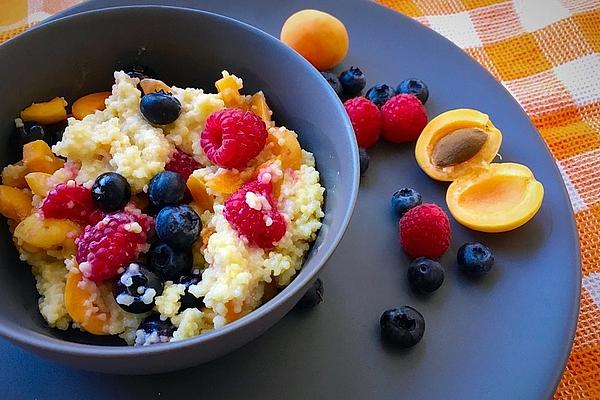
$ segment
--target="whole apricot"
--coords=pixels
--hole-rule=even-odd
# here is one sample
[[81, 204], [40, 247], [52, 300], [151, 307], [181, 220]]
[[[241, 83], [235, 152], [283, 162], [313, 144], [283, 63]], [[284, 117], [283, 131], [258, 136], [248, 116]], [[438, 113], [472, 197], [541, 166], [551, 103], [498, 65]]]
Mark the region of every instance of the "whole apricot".
[[348, 52], [349, 44], [349, 39], [347, 31], [343, 23], [335, 17], [327, 13], [312, 9], [305, 9], [292, 14], [283, 25], [280, 36], [281, 41], [299, 53], [320, 71], [329, 69], [341, 62]]

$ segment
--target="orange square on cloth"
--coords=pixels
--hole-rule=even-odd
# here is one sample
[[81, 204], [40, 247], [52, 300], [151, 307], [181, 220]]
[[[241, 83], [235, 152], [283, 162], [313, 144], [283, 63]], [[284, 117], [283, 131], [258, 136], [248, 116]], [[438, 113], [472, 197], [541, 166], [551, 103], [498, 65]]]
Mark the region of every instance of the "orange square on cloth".
[[537, 44], [532, 34], [526, 33], [491, 44], [485, 45], [485, 50], [497, 68], [500, 80], [511, 80], [520, 78], [547, 70], [552, 66], [544, 56]]
[[553, 126], [540, 130], [555, 157], [561, 160], [569, 158], [581, 153], [589, 151], [600, 147], [600, 136], [588, 125], [580, 120], [572, 123], [560, 126]]
[[[584, 40], [584, 35], [573, 18], [568, 18], [552, 24], [534, 32], [532, 34], [536, 41], [538, 46], [544, 53], [546, 57], [554, 66], [559, 65], [590, 54], [594, 52], [588, 41]], [[567, 46], [563, 41], [556, 39], [565, 37], [578, 38], [576, 41], [570, 41]], [[597, 27], [596, 32], [599, 32], [600, 27]]]
[[589, 12], [575, 15], [572, 17], [578, 27], [580, 31], [583, 35], [582, 39], [588, 42], [591, 46], [595, 52], [600, 52], [600, 11], [596, 11], [594, 12]]

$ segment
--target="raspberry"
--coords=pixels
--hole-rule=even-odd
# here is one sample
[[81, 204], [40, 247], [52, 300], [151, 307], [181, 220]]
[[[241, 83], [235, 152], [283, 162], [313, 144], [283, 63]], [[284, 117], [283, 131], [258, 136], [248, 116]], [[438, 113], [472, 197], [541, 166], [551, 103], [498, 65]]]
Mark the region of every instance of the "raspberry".
[[399, 230], [400, 242], [406, 253], [415, 258], [420, 257], [426, 257], [434, 259], [438, 259], [448, 250], [451, 239], [451, 231], [448, 217], [440, 207], [434, 204], [422, 204], [411, 209], [404, 214], [399, 223]]
[[76, 185], [72, 180], [67, 183], [63, 183], [59, 184], [52, 190], [48, 194], [44, 200], [41, 207], [42, 212], [45, 217], [49, 218], [68, 219], [80, 222], [87, 223], [89, 217], [95, 209], [90, 190], [82, 186]]
[[193, 172], [200, 167], [200, 164], [190, 155], [184, 152], [177, 150], [171, 157], [169, 161], [165, 166], [165, 170], [174, 172], [179, 173], [183, 178], [185, 182]]
[[149, 233], [153, 227], [153, 218], [138, 212], [117, 212], [106, 216], [94, 225], [88, 225], [76, 240], [77, 250], [76, 258], [79, 264], [82, 274], [88, 279], [98, 282], [111, 278], [117, 275], [120, 269], [136, 259], [147, 243]]
[[393, 97], [381, 107], [383, 126], [383, 137], [388, 140], [395, 143], [400, 143], [413, 141], [417, 139], [428, 122], [428, 117], [424, 106], [416, 96], [409, 94], [400, 94]]
[[250, 244], [266, 249], [272, 248], [284, 235], [286, 231], [286, 223], [282, 214], [277, 211], [275, 202], [272, 196], [272, 184], [258, 181], [251, 181], [243, 186], [230, 196], [225, 203], [224, 215], [227, 220], [238, 233], [241, 236], [246, 238]]
[[247, 163], [261, 152], [265, 145], [268, 134], [263, 120], [253, 113], [237, 109], [225, 109], [212, 113], [208, 118], [201, 134], [201, 146], [210, 161], [220, 167], [240, 169], [246, 167]]
[[356, 97], [345, 102], [344, 106], [352, 123], [359, 147], [366, 148], [373, 146], [380, 137], [382, 126], [381, 113], [375, 104], [369, 100], [363, 97]]

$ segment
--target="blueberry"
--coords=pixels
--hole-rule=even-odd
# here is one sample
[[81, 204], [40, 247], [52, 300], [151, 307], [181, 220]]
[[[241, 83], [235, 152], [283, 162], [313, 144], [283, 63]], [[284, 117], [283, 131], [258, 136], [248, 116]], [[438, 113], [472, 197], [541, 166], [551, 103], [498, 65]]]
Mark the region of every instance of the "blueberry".
[[379, 107], [383, 106], [386, 102], [396, 94], [394, 89], [389, 86], [385, 84], [378, 84], [369, 89], [366, 94], [365, 97], [371, 101]]
[[175, 328], [169, 319], [162, 320], [159, 313], [153, 313], [144, 319], [141, 324], [140, 324], [136, 333], [135, 346], [148, 345], [158, 343], [165, 343], [170, 341], [175, 330]]
[[68, 121], [61, 121], [61, 122], [45, 125], [46, 134], [44, 139], [48, 144], [48, 145], [52, 146], [61, 141], [65, 130], [68, 125]]
[[134, 65], [130, 67], [124, 71], [132, 78], [137, 78], [141, 80], [144, 79], [148, 78], [152, 78], [156, 76], [153, 71], [152, 71], [147, 67], [140, 65]]
[[490, 248], [478, 242], [469, 242], [460, 247], [457, 254], [457, 262], [462, 271], [471, 276], [481, 276], [487, 274], [494, 264], [494, 256]]
[[416, 310], [409, 306], [404, 306], [387, 310], [381, 315], [380, 322], [381, 333], [384, 340], [393, 345], [404, 348], [412, 347], [420, 341], [423, 336], [425, 328], [425, 322], [423, 316]]
[[198, 298], [188, 291], [189, 286], [198, 284], [201, 280], [202, 276], [198, 273], [193, 273], [189, 275], [183, 276], [179, 279], [179, 283], [185, 285], [185, 290], [184, 295], [180, 298], [181, 306], [180, 310], [184, 310], [190, 308], [197, 308], [199, 309], [204, 307], [204, 298], [202, 297]]
[[421, 204], [422, 202], [422, 196], [417, 192], [413, 189], [409, 188], [403, 188], [396, 191], [392, 196], [391, 203], [392, 207], [396, 213], [400, 216], [404, 215], [407, 211]]
[[20, 152], [23, 145], [37, 140], [45, 140], [45, 128], [40, 124], [32, 122], [26, 122], [16, 127], [14, 134], [14, 144], [19, 147]]
[[201, 222], [199, 217], [193, 209], [186, 205], [179, 205], [181, 206], [167, 207], [164, 208], [156, 215], [155, 226], [156, 233], [160, 241], [168, 244], [177, 249], [186, 249], [192, 246], [197, 239], [201, 228]]
[[169, 280], [174, 282], [181, 276], [191, 270], [193, 263], [193, 257], [191, 249], [181, 250], [174, 249], [166, 243], [157, 243], [151, 247], [147, 255], [148, 265], [163, 276], [165, 280]]
[[160, 91], [143, 95], [141, 100], [140, 107], [141, 112], [146, 119], [153, 124], [158, 125], [166, 125], [175, 121], [179, 116], [181, 109], [181, 104], [178, 99], [171, 94]]
[[162, 207], [179, 204], [184, 198], [186, 187], [186, 183], [179, 173], [171, 171], [162, 171], [152, 178], [148, 186], [148, 196], [151, 203], [158, 207]]
[[309, 309], [314, 307], [323, 301], [323, 296], [324, 290], [322, 281], [318, 278], [298, 302], [295, 306], [296, 309], [304, 310]]
[[97, 206], [104, 211], [109, 212], [120, 210], [128, 203], [131, 197], [131, 188], [127, 180], [120, 174], [113, 172], [109, 172], [100, 175], [95, 181], [92, 187], [92, 198]]
[[330, 72], [321, 72], [322, 75], [333, 89], [339, 97], [340, 96], [342, 95], [342, 87], [338, 78], [336, 75]]
[[369, 162], [370, 162], [369, 156], [367, 152], [364, 148], [359, 148], [359, 150], [360, 172], [361, 176], [365, 174], [369, 166]]
[[135, 263], [132, 263], [127, 266], [122, 274], [114, 281], [112, 290], [117, 304], [126, 311], [133, 313], [144, 313], [150, 311], [154, 306], [155, 298], [161, 295], [164, 287], [164, 282], [160, 276], [143, 265]]
[[415, 95], [421, 102], [423, 104], [425, 104], [429, 96], [428, 88], [424, 82], [418, 79], [409, 79], [401, 81], [396, 89], [397, 93], [402, 93]]
[[359, 95], [364, 88], [366, 84], [366, 79], [364, 74], [359, 68], [355, 67], [350, 67], [349, 69], [342, 72], [339, 76], [339, 81], [342, 87], [343, 93], [349, 96], [355, 96]]
[[431, 293], [438, 289], [442, 284], [444, 280], [444, 271], [439, 262], [424, 257], [420, 257], [412, 261], [407, 274], [409, 283], [414, 290], [426, 293]]

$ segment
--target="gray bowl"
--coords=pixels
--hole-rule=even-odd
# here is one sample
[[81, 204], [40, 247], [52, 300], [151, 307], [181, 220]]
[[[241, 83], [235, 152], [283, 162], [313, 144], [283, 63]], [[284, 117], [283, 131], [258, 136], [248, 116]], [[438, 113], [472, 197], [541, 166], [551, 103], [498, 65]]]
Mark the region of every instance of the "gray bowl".
[[[351, 125], [337, 96], [314, 68], [294, 52], [266, 33], [232, 19], [205, 12], [169, 7], [149, 6], [116, 8], [79, 14], [37, 27], [0, 46], [0, 92], [5, 94], [0, 111], [0, 148], [6, 149], [15, 116], [33, 101], [64, 95], [70, 103], [81, 95], [110, 88], [113, 70], [136, 64], [149, 65], [160, 78], [178, 86], [199, 87], [212, 91], [223, 68], [243, 78], [246, 92], [264, 90], [278, 123], [298, 131], [302, 147], [314, 153], [326, 193], [325, 216], [322, 227], [301, 271], [293, 282], [273, 299], [255, 311], [223, 328], [185, 341], [139, 348], [121, 346], [111, 337], [95, 337], [75, 331], [62, 332], [47, 327], [37, 308], [37, 294], [30, 270], [19, 260], [6, 224], [3, 220], [0, 232], [0, 291], [4, 300], [0, 303], [0, 335], [12, 342], [41, 355], [74, 367], [106, 372], [137, 374], [162, 372], [196, 365], [224, 355], [257, 337], [287, 313], [312, 283], [340, 240], [351, 216], [358, 190], [358, 152]], [[12, 156], [5, 150], [0, 153], [0, 165], [4, 166]]]

